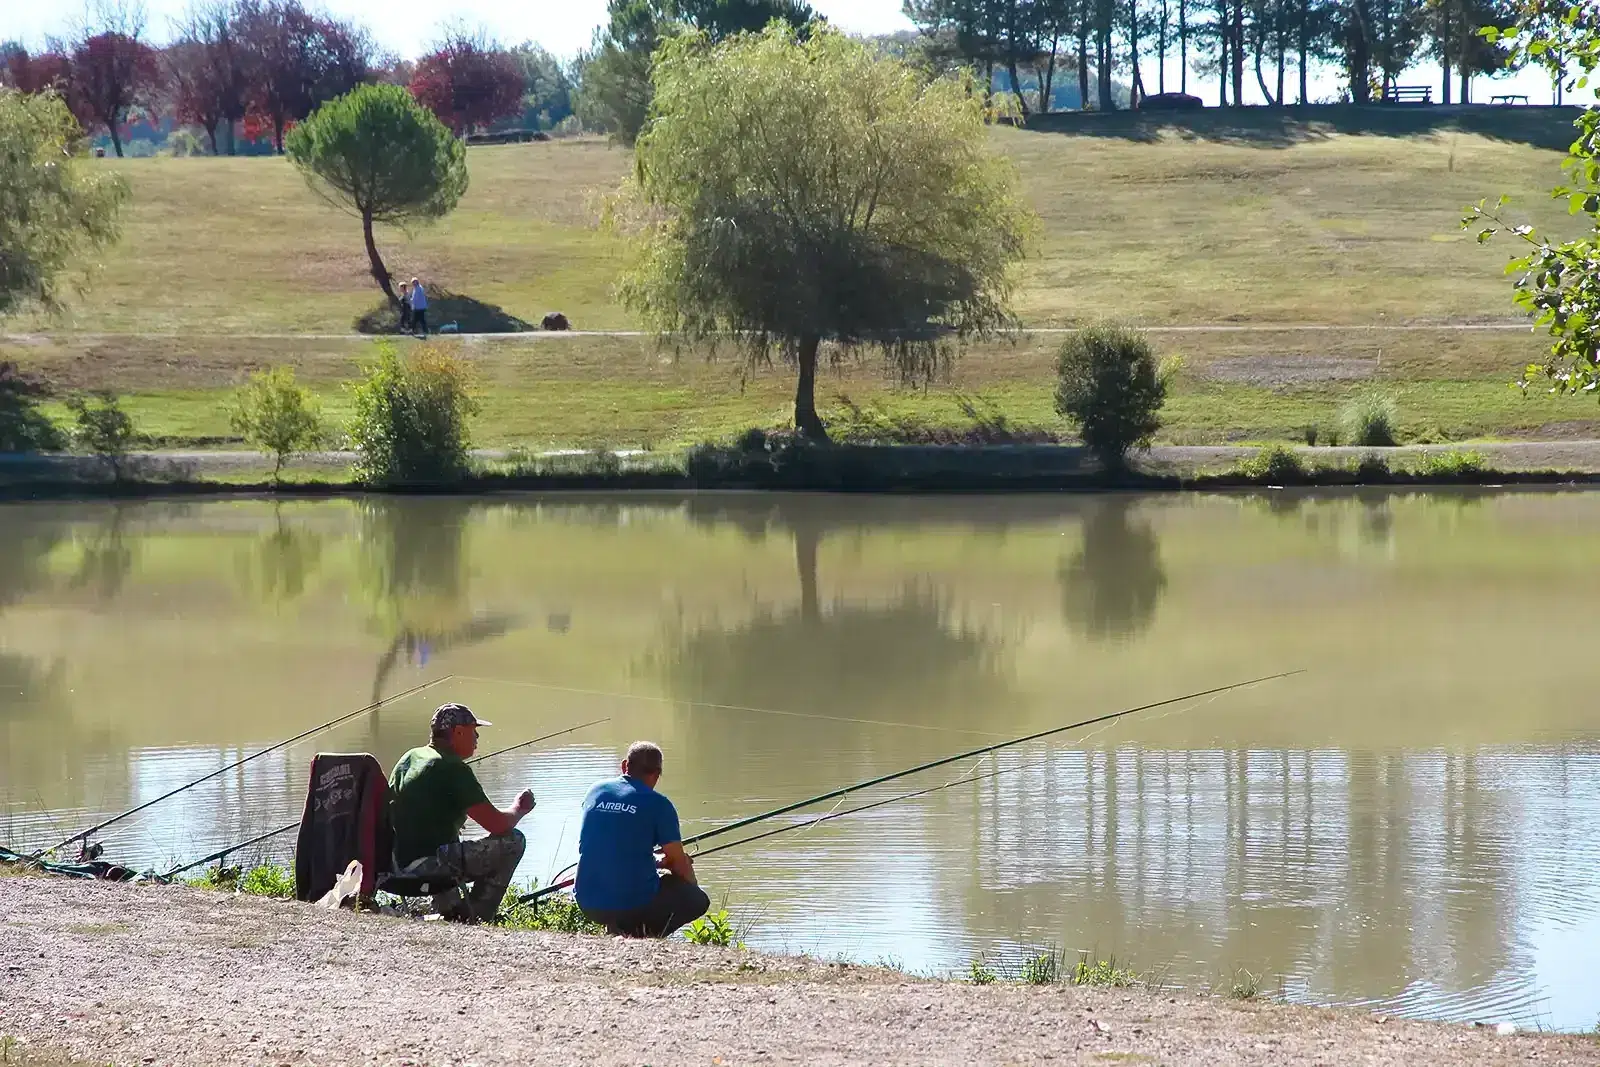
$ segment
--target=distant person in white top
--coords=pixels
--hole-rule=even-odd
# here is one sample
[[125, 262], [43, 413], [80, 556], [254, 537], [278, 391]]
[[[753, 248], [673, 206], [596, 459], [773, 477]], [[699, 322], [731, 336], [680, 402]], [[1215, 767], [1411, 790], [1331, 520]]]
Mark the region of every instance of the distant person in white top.
[[428, 303], [424, 288], [417, 278], [413, 278], [409, 284], [410, 288], [410, 301], [414, 329], [425, 339], [427, 333], [426, 315]]

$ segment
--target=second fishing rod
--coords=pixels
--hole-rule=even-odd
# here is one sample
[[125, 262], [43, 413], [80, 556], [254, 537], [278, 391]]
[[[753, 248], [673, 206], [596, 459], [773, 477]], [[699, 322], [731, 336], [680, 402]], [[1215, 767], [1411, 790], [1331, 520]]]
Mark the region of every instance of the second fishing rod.
[[[1269, 675], [1173, 697], [1055, 727], [937, 759], [778, 807], [684, 839], [684, 847], [807, 807], [939, 767], [1074, 730], [1117, 720], [1128, 716], [1187, 701], [1215, 695], [1304, 673], [1302, 669]], [[519, 898], [519, 903], [530, 903], [572, 885], [573, 879], [560, 877], [553, 884]]]

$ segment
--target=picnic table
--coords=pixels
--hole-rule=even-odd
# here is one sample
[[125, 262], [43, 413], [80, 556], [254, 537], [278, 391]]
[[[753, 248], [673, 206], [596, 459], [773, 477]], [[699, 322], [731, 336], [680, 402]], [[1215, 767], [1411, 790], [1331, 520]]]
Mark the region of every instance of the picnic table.
[[1505, 105], [1509, 106], [1519, 102], [1523, 105], [1527, 105], [1529, 101], [1527, 96], [1522, 94], [1499, 94], [1491, 97], [1490, 103], [1493, 105]]

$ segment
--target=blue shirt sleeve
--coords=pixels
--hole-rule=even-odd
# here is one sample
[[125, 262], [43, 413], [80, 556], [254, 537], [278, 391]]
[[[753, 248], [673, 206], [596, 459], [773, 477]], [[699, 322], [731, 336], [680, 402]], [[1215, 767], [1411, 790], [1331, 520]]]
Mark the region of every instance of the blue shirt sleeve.
[[658, 794], [657, 798], [654, 833], [656, 846], [681, 841], [681, 833], [678, 815], [672, 802], [665, 797]]

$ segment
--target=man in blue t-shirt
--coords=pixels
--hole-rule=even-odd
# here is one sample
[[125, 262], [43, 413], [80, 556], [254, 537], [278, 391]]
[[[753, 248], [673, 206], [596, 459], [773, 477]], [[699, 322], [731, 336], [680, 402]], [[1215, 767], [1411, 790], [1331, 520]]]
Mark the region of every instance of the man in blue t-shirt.
[[668, 798], [654, 789], [662, 774], [663, 757], [659, 746], [643, 741], [632, 744], [621, 766], [622, 776], [595, 784], [583, 801], [575, 895], [579, 907], [590, 919], [605, 926], [610, 933], [636, 937], [664, 937], [708, 912], [709, 897], [697, 884], [692, 863], [683, 848], [677, 812]]

